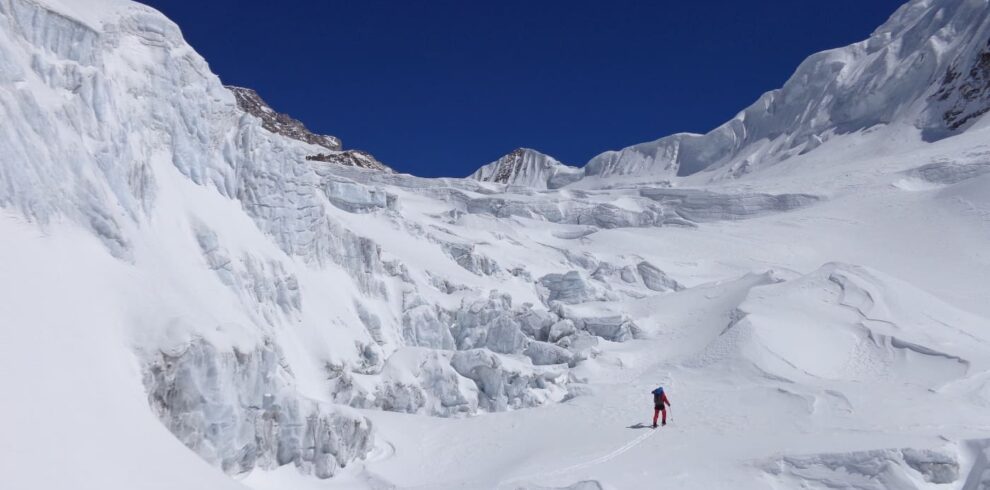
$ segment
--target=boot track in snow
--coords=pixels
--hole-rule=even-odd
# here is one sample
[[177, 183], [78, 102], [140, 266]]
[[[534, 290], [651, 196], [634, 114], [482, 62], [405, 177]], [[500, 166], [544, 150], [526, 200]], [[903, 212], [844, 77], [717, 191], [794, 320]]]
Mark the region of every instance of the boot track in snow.
[[619, 456], [635, 447], [659, 431], [659, 429], [654, 429], [647, 432], [637, 437], [626, 444], [605, 455], [586, 461], [555, 470], [516, 477], [504, 480], [497, 485], [495, 489], [512, 488], [508, 486], [514, 483], [522, 483], [534, 480], [558, 476], [607, 462]]

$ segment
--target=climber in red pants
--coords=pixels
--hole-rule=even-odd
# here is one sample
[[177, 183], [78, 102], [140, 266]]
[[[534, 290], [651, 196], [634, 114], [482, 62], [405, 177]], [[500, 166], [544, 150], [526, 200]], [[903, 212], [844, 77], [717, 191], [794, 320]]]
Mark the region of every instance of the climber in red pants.
[[664, 392], [663, 387], [659, 387], [652, 391], [654, 402], [654, 408], [655, 408], [652, 427], [657, 429], [657, 421], [658, 417], [662, 412], [662, 425], [666, 425], [666, 407], [671, 405]]

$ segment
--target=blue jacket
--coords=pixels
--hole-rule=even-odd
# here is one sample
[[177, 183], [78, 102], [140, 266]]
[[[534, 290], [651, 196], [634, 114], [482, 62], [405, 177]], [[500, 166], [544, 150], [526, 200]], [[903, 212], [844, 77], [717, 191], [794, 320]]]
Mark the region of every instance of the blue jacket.
[[665, 404], [669, 407], [670, 403], [666, 396], [662, 387], [658, 387], [658, 388], [652, 391], [652, 393], [654, 396], [654, 405], [659, 408], [663, 408]]

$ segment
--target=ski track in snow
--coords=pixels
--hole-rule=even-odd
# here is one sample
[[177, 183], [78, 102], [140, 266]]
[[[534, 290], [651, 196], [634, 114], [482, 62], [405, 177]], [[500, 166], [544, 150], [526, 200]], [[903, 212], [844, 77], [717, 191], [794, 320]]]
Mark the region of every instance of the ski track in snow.
[[635, 438], [626, 444], [602, 456], [589, 460], [554, 470], [516, 477], [504, 480], [495, 487], [500, 490], [504, 488], [512, 488], [505, 486], [520, 483], [526, 483], [531, 481], [555, 477], [590, 467], [607, 462], [619, 456], [640, 444], [657, 433], [661, 429], [652, 429], [647, 432]]

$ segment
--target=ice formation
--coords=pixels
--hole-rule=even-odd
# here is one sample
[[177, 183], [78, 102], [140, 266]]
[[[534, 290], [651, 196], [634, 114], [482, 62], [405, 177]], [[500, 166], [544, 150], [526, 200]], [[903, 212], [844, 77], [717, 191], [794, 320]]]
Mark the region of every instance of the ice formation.
[[[15, 426], [0, 454], [0, 478], [17, 488], [239, 488], [223, 471], [256, 488], [304, 487], [315, 476], [359, 488], [631, 488], [664, 475], [684, 488], [752, 487], [985, 488], [988, 482], [986, 411], [990, 401], [986, 222], [990, 213], [987, 40], [990, 35], [990, 7], [985, 0], [912, 0], [863, 42], [810, 56], [788, 82], [706, 135], [680, 134], [600, 155], [578, 169], [527, 148], [515, 151], [464, 179], [426, 179], [394, 172], [370, 156], [274, 111], [251, 89], [225, 87], [164, 15], [126, 0], [0, 0], [0, 306], [0, 392], [12, 402], [0, 411]], [[649, 412], [648, 392], [661, 382], [670, 389], [677, 417], [661, 438], [628, 434]], [[79, 447], [70, 457], [56, 447]]]

